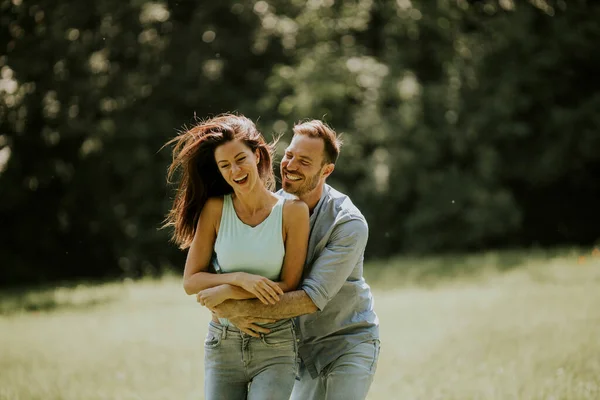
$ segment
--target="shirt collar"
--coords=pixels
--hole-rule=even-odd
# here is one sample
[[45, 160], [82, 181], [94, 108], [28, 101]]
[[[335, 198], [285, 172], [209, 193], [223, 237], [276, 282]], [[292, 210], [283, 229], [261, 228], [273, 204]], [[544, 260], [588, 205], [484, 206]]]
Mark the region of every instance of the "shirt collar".
[[325, 198], [326, 198], [329, 192], [329, 185], [325, 184], [320, 198], [313, 211], [311, 215], [309, 220], [312, 229], [312, 226], [325, 202]]

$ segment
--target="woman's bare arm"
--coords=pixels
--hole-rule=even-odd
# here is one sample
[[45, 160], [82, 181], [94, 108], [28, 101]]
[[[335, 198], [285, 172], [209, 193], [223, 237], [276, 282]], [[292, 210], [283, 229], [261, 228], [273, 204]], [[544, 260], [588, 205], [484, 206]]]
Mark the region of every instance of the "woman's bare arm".
[[301, 279], [303, 271], [307, 253], [309, 234], [309, 212], [308, 207], [304, 202], [297, 200], [286, 201], [284, 208], [283, 221], [285, 252], [279, 285], [283, 292], [288, 292], [296, 289]]
[[204, 289], [210, 288], [224, 284], [227, 284], [239, 286], [242, 276], [238, 273], [213, 274], [207, 271], [213, 254], [215, 241], [223, 206], [223, 202], [222, 198], [209, 198], [201, 212], [199, 220], [197, 224], [195, 235], [188, 252], [184, 270], [183, 283], [185, 292], [190, 295], [195, 294]]

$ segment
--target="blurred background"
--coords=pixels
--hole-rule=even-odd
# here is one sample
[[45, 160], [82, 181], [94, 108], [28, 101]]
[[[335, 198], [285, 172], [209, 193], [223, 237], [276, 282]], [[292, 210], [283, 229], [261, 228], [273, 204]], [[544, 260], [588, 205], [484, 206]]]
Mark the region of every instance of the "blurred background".
[[0, 399], [202, 399], [202, 342], [210, 314], [183, 293], [180, 276], [186, 254], [169, 242], [170, 231], [160, 228], [175, 191], [165, 180], [171, 152], [162, 145], [198, 119], [233, 111], [253, 119], [268, 140], [280, 135], [279, 156], [289, 141], [293, 124], [304, 119], [322, 118], [343, 135], [345, 145], [330, 184], [351, 196], [371, 225], [364, 272], [372, 286], [381, 323], [382, 355], [369, 399], [599, 399], [600, 395], [600, 115], [600, 2], [589, 0], [203, 0], [0, 0], [0, 371]]
[[400, 253], [462, 252], [487, 248], [592, 245], [599, 239], [600, 157], [600, 81], [594, 77], [600, 69], [600, 6], [594, 1], [499, 0], [479, 1], [456, 0], [256, 1], [53, 1], [1, 0], [0, 5], [0, 226], [0, 281], [3, 286], [77, 278], [136, 277], [182, 267], [184, 254], [169, 242], [169, 231], [159, 229], [174, 193], [165, 178], [171, 150], [161, 146], [195, 119], [232, 111], [254, 119], [267, 139], [284, 133], [279, 150], [285, 146], [294, 123], [307, 118], [322, 118], [343, 135], [345, 146], [330, 183], [352, 197], [370, 223], [369, 259], [385, 258]]

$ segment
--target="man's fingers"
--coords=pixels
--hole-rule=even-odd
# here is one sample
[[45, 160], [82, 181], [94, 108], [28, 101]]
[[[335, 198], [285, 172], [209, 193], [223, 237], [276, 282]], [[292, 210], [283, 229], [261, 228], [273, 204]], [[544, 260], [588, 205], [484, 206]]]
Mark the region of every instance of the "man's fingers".
[[239, 327], [240, 330], [245, 333], [253, 337], [259, 338], [260, 336], [259, 334], [255, 332], [248, 328], [244, 327]]
[[253, 330], [255, 332], [266, 334], [270, 333], [270, 330], [266, 328], [260, 326], [253, 323], [250, 323], [246, 325], [246, 328], [249, 329]]

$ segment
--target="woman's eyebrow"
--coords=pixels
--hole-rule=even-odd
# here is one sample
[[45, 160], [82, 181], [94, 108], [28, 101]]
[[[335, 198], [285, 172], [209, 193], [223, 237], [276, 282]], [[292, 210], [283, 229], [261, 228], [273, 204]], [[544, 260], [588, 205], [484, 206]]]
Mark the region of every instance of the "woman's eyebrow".
[[[225, 162], [227, 162], [227, 160], [218, 160], [217, 163], [218, 164]], [[239, 153], [234, 156], [234, 159], [238, 157], [240, 154], [244, 154], [243, 150], [242, 152]]]

